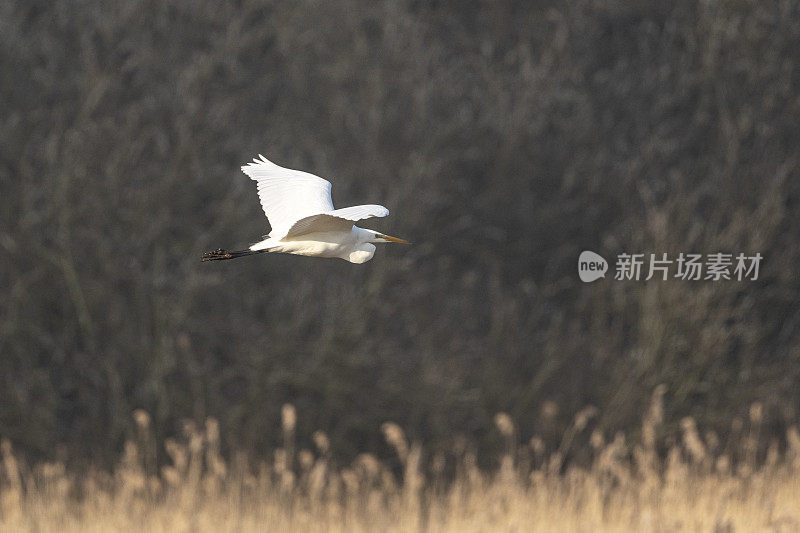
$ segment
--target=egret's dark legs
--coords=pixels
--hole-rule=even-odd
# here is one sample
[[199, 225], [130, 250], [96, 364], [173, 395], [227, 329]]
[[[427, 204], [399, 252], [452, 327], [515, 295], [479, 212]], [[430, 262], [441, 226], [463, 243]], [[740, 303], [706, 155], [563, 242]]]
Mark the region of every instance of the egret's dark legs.
[[202, 262], [209, 261], [232, 259], [245, 256], [259, 254], [269, 250], [257, 250], [255, 251], [251, 250], [229, 251], [222, 249], [218, 249], [214, 251], [204, 253], [201, 260]]

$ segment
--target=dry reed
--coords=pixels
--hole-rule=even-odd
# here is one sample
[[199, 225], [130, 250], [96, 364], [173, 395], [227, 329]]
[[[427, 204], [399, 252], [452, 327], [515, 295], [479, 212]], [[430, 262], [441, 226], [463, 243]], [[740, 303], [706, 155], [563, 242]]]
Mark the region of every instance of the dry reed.
[[[28, 468], [17, 459], [7, 439], [0, 445], [0, 531], [562, 531], [799, 531], [800, 523], [800, 430], [790, 427], [783, 452], [774, 442], [763, 459], [757, 460], [762, 406], [754, 405], [733, 460], [731, 446], [722, 447], [714, 433], [701, 434], [692, 418], [683, 419], [681, 437], [673, 446], [659, 446], [663, 388], [657, 388], [643, 422], [640, 443], [633, 445], [620, 433], [608, 439], [600, 431], [589, 427], [597, 411], [591, 407], [580, 411], [559, 445], [550, 452], [538, 436], [523, 444], [518, 443], [516, 424], [509, 415], [499, 412], [494, 421], [506, 446], [496, 471], [479, 470], [475, 454], [462, 444], [448, 456], [441, 454], [426, 457], [420, 443], [409, 442], [399, 425], [387, 422], [382, 428], [402, 467], [395, 470], [371, 454], [361, 454], [345, 469], [331, 466], [328, 436], [319, 430], [312, 437], [316, 450], [295, 449], [296, 410], [285, 404], [282, 411], [283, 448], [277, 449], [271, 462], [252, 463], [240, 453], [227, 460], [221, 457], [219, 424], [209, 419], [203, 428], [187, 422], [182, 439], [163, 443], [170, 462], [158, 469], [148, 414], [135, 411], [136, 440], [128, 443], [114, 472], [91, 471], [75, 477], [61, 463], [44, 463]], [[592, 448], [592, 463], [586, 467], [571, 466], [567, 458], [579, 436]]]

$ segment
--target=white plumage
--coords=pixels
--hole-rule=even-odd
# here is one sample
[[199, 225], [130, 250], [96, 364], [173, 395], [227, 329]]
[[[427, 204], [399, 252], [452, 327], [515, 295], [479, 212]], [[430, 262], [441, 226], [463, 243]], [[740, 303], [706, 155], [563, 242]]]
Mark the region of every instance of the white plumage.
[[227, 259], [264, 252], [278, 252], [321, 257], [337, 257], [356, 263], [363, 263], [372, 258], [375, 250], [373, 243], [386, 242], [407, 243], [407, 241], [355, 226], [353, 222], [374, 217], [386, 217], [389, 213], [388, 208], [378, 205], [362, 205], [335, 209], [332, 202], [330, 181], [306, 172], [281, 167], [260, 156], [242, 167], [242, 171], [256, 182], [261, 204], [272, 228], [266, 239], [252, 245], [248, 251], [229, 252], [221, 249], [204, 255], [203, 260]]

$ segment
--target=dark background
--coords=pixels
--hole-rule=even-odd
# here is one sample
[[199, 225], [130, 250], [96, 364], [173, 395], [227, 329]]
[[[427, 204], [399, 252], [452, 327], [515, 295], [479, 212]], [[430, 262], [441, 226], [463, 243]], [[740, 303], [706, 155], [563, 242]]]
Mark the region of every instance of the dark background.
[[[490, 454], [500, 442], [491, 419], [500, 410], [517, 420], [520, 440], [537, 434], [554, 447], [577, 411], [590, 404], [600, 409], [594, 424], [604, 432], [626, 431], [634, 440], [655, 386], [665, 384], [666, 436], [688, 415], [726, 439], [754, 401], [764, 405], [767, 435], [777, 435], [798, 416], [800, 365], [800, 150], [800, 8], [792, 1], [631, 2], [596, 0], [561, 2], [175, 1], [11, 1], [0, 7], [0, 433], [32, 459], [61, 455], [110, 463], [134, 428], [130, 412], [139, 407], [151, 413], [158, 438], [175, 435], [184, 419], [220, 418], [226, 448], [264, 456], [278, 443], [281, 404], [296, 404], [301, 442], [319, 428], [330, 433], [335, 454], [345, 459], [360, 451], [385, 453], [380, 424], [392, 420], [431, 449], [449, 449], [463, 436]], [[200, 264], [201, 252], [219, 247], [242, 248], [269, 231], [252, 183], [238, 168], [257, 154], [331, 179], [335, 204], [384, 203], [393, 214], [364, 226], [410, 239], [415, 246], [383, 246], [367, 265], [280, 255]], [[576, 257], [586, 248], [613, 261], [618, 253], [759, 252], [765, 257], [758, 281], [579, 281]]]

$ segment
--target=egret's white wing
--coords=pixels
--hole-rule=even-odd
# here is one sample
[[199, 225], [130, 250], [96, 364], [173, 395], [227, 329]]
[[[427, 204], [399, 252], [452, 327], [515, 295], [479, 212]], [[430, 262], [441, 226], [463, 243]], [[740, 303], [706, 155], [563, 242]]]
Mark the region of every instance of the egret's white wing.
[[328, 214], [352, 221], [356, 221], [368, 218], [377, 217], [385, 217], [389, 214], [389, 210], [385, 207], [380, 205], [371, 204], [367, 205], [360, 205], [337, 209]]
[[291, 238], [311, 233], [335, 231], [349, 231], [356, 221], [368, 218], [377, 217], [384, 217], [388, 215], [389, 211], [386, 207], [378, 205], [360, 205], [334, 210], [327, 213], [315, 214], [301, 219], [295, 222], [288, 231], [284, 238]]
[[267, 160], [262, 154], [252, 162], [242, 167], [242, 171], [257, 183], [260, 202], [272, 228], [270, 235], [279, 236], [286, 233], [296, 221], [312, 215], [331, 212], [334, 210], [331, 198], [331, 184], [327, 180], [309, 173], [281, 167]]

